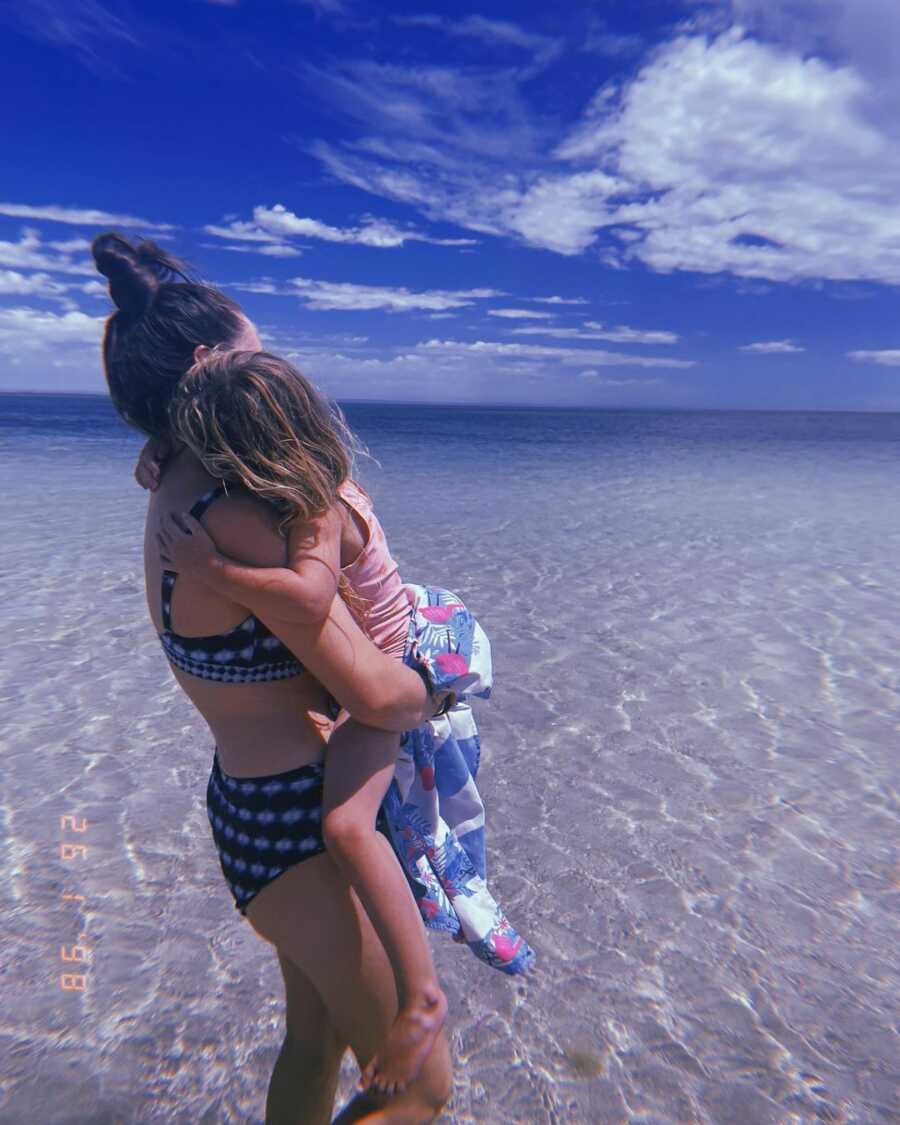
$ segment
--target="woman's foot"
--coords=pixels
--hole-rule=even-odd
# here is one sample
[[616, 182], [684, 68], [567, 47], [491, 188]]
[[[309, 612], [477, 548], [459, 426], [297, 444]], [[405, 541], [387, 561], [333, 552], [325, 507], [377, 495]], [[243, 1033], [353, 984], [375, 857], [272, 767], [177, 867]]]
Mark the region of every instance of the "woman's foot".
[[446, 996], [438, 987], [423, 992], [419, 1003], [402, 1008], [388, 1034], [382, 1049], [374, 1056], [360, 1077], [359, 1088], [389, 1095], [398, 1093], [414, 1080], [431, 1050], [435, 1038], [444, 1022], [448, 1008]]

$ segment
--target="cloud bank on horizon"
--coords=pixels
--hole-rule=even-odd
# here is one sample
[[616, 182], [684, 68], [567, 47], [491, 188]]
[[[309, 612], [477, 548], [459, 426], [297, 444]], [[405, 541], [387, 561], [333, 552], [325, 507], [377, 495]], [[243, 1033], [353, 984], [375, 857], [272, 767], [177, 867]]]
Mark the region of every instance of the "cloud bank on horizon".
[[[163, 5], [129, 23], [97, 0], [36, 0], [36, 4], [0, 8], [12, 70], [24, 83], [21, 141], [0, 211], [0, 388], [103, 389], [96, 350], [107, 304], [88, 255], [89, 238], [106, 227], [165, 240], [245, 303], [269, 346], [293, 356], [333, 396], [345, 399], [878, 409], [899, 409], [895, 286], [900, 285], [900, 122], [893, 110], [900, 87], [890, 44], [900, 42], [900, 5], [888, 0], [821, 0], [679, 0], [601, 21], [590, 4], [508, 20], [444, 3], [411, 17], [359, 0], [311, 0], [266, 14], [239, 0]], [[165, 51], [191, 42], [191, 54], [161, 92], [154, 64]], [[55, 137], [68, 126], [66, 160], [38, 155], [34, 129]], [[41, 86], [51, 89], [55, 113], [40, 113]], [[453, 326], [437, 340], [427, 321]], [[219, 84], [204, 93], [204, 66]]]

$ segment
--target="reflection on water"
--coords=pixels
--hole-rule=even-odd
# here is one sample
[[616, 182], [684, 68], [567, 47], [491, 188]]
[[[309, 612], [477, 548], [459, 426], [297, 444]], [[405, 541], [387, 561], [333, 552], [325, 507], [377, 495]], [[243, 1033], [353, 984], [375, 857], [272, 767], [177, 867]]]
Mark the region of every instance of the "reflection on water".
[[[406, 577], [459, 591], [493, 640], [496, 692], [478, 707], [491, 886], [540, 959], [530, 978], [504, 978], [440, 935], [431, 939], [449, 1002], [456, 1091], [444, 1122], [885, 1122], [898, 1120], [898, 731], [900, 516], [897, 416], [391, 409], [369, 406], [347, 411], [383, 467], [361, 466]], [[283, 1034], [282, 980], [273, 954], [235, 913], [218, 865], [203, 805], [211, 752], [205, 730], [173, 683], [145, 613], [140, 555], [143, 500], [130, 475], [137, 444], [95, 400], [0, 398], [2, 499], [4, 767], [2, 784], [4, 945], [0, 1120], [19, 1123], [263, 1121], [265, 1090]], [[347, 1056], [340, 1089], [348, 1097], [357, 1071]]]

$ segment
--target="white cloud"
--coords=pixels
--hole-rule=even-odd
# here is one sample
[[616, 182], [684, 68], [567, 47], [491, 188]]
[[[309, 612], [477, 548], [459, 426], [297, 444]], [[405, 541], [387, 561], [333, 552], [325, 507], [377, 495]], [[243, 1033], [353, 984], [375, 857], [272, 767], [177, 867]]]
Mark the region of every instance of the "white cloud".
[[[43, 244], [37, 231], [25, 229], [18, 242], [0, 241], [0, 265], [20, 269], [33, 269], [58, 273], [96, 275], [96, 271], [90, 259], [73, 260], [69, 253], [47, 253], [46, 247], [52, 244]], [[82, 249], [86, 249], [88, 245], [81, 243]]]
[[[302, 346], [286, 354], [327, 393], [341, 400], [362, 399], [447, 402], [449, 393], [453, 401], [468, 402], [503, 401], [558, 404], [591, 402], [594, 391], [609, 392], [622, 404], [646, 405], [658, 400], [660, 384], [668, 381], [657, 372], [620, 372], [610, 365], [587, 381], [579, 376], [586, 364], [573, 361], [561, 362], [559, 354], [542, 355], [496, 352], [472, 345], [452, 346], [452, 342], [428, 341], [411, 346], [365, 353]], [[679, 398], [690, 386], [682, 377], [669, 393]]]
[[432, 220], [449, 221], [471, 230], [496, 235], [509, 234], [521, 237], [525, 242], [565, 254], [578, 254], [594, 240], [596, 227], [616, 221], [607, 200], [627, 185], [602, 171], [592, 171], [568, 175], [548, 174], [538, 176], [509, 172], [488, 157], [483, 161], [480, 175], [473, 172], [471, 158], [458, 153], [459, 161], [457, 168], [417, 167], [414, 171], [388, 166], [383, 160], [370, 157], [367, 152], [341, 152], [322, 142], [313, 146], [313, 152], [337, 178], [370, 192], [418, 207]]
[[632, 343], [650, 345], [659, 344], [663, 345], [674, 344], [680, 339], [676, 333], [666, 330], [650, 330], [636, 329], [624, 326], [609, 327], [594, 321], [586, 321], [584, 326], [592, 337], [619, 343]]
[[286, 244], [276, 243], [241, 245], [226, 243], [217, 243], [213, 244], [203, 243], [202, 246], [207, 249], [220, 250], [239, 253], [253, 253], [271, 257], [289, 258], [302, 256], [302, 251]]
[[395, 17], [395, 22], [402, 25], [434, 28], [450, 35], [477, 39], [495, 48], [499, 45], [514, 46], [533, 53], [539, 65], [544, 65], [559, 55], [563, 47], [562, 41], [528, 31], [511, 22], [486, 18], [478, 15], [472, 15], [462, 18], [446, 19], [437, 15], [423, 14], [409, 17]]
[[847, 353], [850, 358], [859, 362], [867, 362], [885, 366], [900, 366], [900, 349], [892, 350], [864, 350], [852, 351]]
[[544, 176], [522, 193], [518, 199], [507, 207], [505, 216], [507, 225], [531, 244], [568, 255], [578, 254], [595, 240], [597, 228], [612, 223], [614, 211], [608, 200], [626, 187], [624, 182], [601, 171], [589, 171], [566, 175]]
[[270, 242], [274, 241], [272, 234], [262, 230], [255, 224], [235, 219], [229, 222], [227, 226], [222, 226], [214, 224], [206, 225], [202, 228], [208, 234], [225, 239], [236, 241], [263, 242]]
[[71, 254], [77, 252], [88, 252], [89, 248], [89, 240], [85, 238], [74, 238], [60, 241], [47, 241], [46, 246], [65, 254]]
[[[289, 356], [332, 393], [381, 398], [396, 390], [402, 398], [445, 398], [448, 384], [462, 400], [483, 401], [486, 386], [502, 397], [521, 397], [522, 379], [534, 380], [532, 392], [549, 401], [567, 401], [567, 394], [576, 393], [579, 373], [597, 368], [691, 368], [692, 361], [668, 360], [570, 348], [546, 348], [479, 341], [472, 343], [449, 340], [430, 339], [408, 347], [397, 347], [392, 355], [383, 351], [350, 355], [317, 347], [314, 343], [294, 349]], [[649, 378], [611, 372], [601, 377], [596, 370], [592, 378], [609, 387], [634, 387], [637, 393], [664, 382], [657, 374]], [[639, 395], [634, 401], [646, 401]]]
[[900, 222], [894, 202], [900, 182], [900, 154], [864, 112], [870, 90], [859, 72], [814, 58], [804, 58], [732, 30], [714, 39], [685, 35], [661, 49], [616, 100], [604, 97], [557, 153], [562, 159], [609, 162], [634, 186], [633, 199], [616, 207], [616, 219], [642, 234], [623, 253], [663, 272], [682, 269], [788, 281], [809, 278], [900, 280]]
[[59, 314], [27, 307], [0, 308], [0, 351], [8, 352], [42, 350], [61, 344], [92, 345], [99, 347], [106, 318], [101, 316], [91, 316], [75, 310]]
[[462, 307], [473, 304], [475, 300], [500, 296], [499, 292], [489, 289], [479, 289], [464, 291], [426, 291], [414, 292], [402, 287], [387, 287], [317, 281], [312, 279], [296, 278], [290, 281], [297, 295], [303, 298], [309, 307], [317, 309], [347, 309], [360, 310], [383, 309], [389, 312], [399, 312], [421, 309], [437, 311]]
[[294, 354], [308, 353], [313, 355], [328, 349], [372, 352], [369, 336], [344, 333], [332, 333], [305, 331], [291, 327], [286, 328], [262, 325], [257, 326], [266, 349], [283, 355], [290, 351]]
[[601, 323], [588, 321], [583, 328], [553, 328], [541, 326], [520, 328], [511, 330], [512, 334], [521, 335], [545, 335], [560, 338], [587, 340], [604, 340], [616, 343], [652, 345], [667, 345], [677, 343], [680, 337], [675, 333], [664, 330], [650, 330], [634, 329], [626, 326], [604, 327]]
[[552, 296], [548, 297], [541, 297], [527, 298], [539, 303], [544, 303], [558, 305], [584, 305], [589, 303], [586, 299], [580, 298], [564, 298], [557, 296]]
[[599, 366], [621, 365], [645, 367], [688, 368], [695, 366], [695, 361], [642, 356], [632, 354], [611, 352], [603, 350], [502, 343], [486, 341], [467, 342], [435, 339], [418, 345], [419, 349], [428, 352], [441, 352], [447, 354], [474, 354], [544, 360], [551, 359], [565, 365], [578, 365], [591, 364]]
[[23, 295], [56, 296], [65, 292], [70, 286], [54, 281], [49, 275], [44, 273], [24, 274], [20, 272], [11, 270], [0, 270], [0, 295]]
[[638, 386], [645, 387], [651, 385], [661, 384], [663, 380], [659, 378], [645, 379], [618, 379], [601, 376], [600, 372], [590, 369], [579, 372], [579, 378], [591, 380], [593, 386], [612, 386], [616, 387], [631, 386]]
[[806, 349], [793, 343], [790, 339], [789, 340], [775, 341], [758, 342], [747, 345], [740, 346], [738, 350], [762, 354], [787, 354], [804, 352]]
[[[463, 71], [447, 67], [393, 66], [366, 61], [345, 63], [325, 69], [306, 68], [310, 89], [355, 121], [363, 132], [357, 141], [340, 147], [318, 141], [310, 149], [337, 178], [382, 196], [414, 205], [430, 219], [452, 222], [467, 229], [484, 233], [506, 233], [503, 213], [507, 207], [517, 210], [523, 194], [518, 167], [544, 160], [550, 138], [549, 128], [527, 107], [520, 89], [521, 74], [513, 69], [482, 68]], [[539, 178], [529, 172], [529, 184]]]
[[414, 206], [430, 219], [450, 222], [479, 233], [513, 236], [567, 254], [579, 253], [593, 238], [596, 226], [610, 220], [606, 199], [625, 185], [604, 169], [576, 170], [568, 175], [551, 166], [553, 142], [559, 138], [555, 120], [534, 114], [524, 101], [520, 75], [509, 69], [456, 70], [445, 67], [397, 67], [361, 61], [309, 74], [321, 96], [326, 90], [329, 102], [356, 120], [365, 132], [358, 141], [340, 147], [319, 141], [310, 148], [334, 176], [371, 193]]
[[490, 234], [512, 234], [527, 242], [566, 254], [580, 253], [595, 237], [596, 227], [612, 221], [607, 199], [628, 185], [601, 168], [560, 173], [549, 167], [553, 139], [546, 124], [526, 107], [514, 72], [464, 72], [441, 68], [403, 68], [356, 62], [331, 73], [315, 72], [317, 86], [330, 89], [330, 100], [358, 120], [368, 132], [359, 142], [340, 148], [319, 141], [311, 150], [336, 177], [369, 192], [415, 206], [431, 219], [453, 222], [467, 229]]
[[38, 206], [5, 202], [0, 202], [0, 214], [16, 218], [43, 220], [74, 225], [100, 227], [140, 227], [147, 230], [168, 231], [175, 229], [172, 225], [154, 223], [148, 220], [125, 214], [113, 213], [95, 209], [81, 209], [53, 204]]
[[512, 319], [552, 319], [552, 314], [540, 311], [517, 308], [505, 308], [501, 309], [494, 309], [488, 310], [488, 315], [501, 318]]
[[134, 26], [134, 18], [124, 20], [96, 0], [30, 0], [25, 4], [10, 4], [0, 7], [0, 19], [5, 18], [10, 20], [31, 37], [58, 47], [74, 49], [85, 61], [96, 61], [99, 57], [96, 45], [114, 39], [134, 46], [139, 45]]
[[562, 339], [585, 340], [602, 338], [588, 333], [582, 329], [575, 327], [553, 327], [541, 325], [542, 326], [529, 326], [509, 329], [508, 331], [511, 335], [538, 336], [544, 336]]
[[98, 281], [91, 281], [79, 286], [81, 292], [94, 297], [109, 298], [109, 292], [107, 286]]
[[[897, 89], [898, 81], [896, 46], [900, 39], [900, 6], [894, 0], [794, 0], [725, 0], [731, 19], [754, 33], [782, 44], [798, 55], [824, 55], [852, 65], [875, 87]], [[881, 103], [886, 109], [894, 103], [891, 97]]]
[[223, 283], [223, 288], [234, 288], [246, 292], [269, 295], [286, 296], [295, 296], [294, 291], [280, 285], [269, 279], [255, 280], [229, 283]]
[[221, 248], [241, 252], [257, 252], [265, 256], [286, 258], [302, 256], [302, 251], [294, 247], [285, 244], [273, 243], [257, 247], [233, 246], [226, 244]]
[[64, 282], [57, 280], [42, 272], [25, 274], [18, 271], [0, 269], [0, 296], [35, 296], [54, 301], [61, 301], [75, 308], [73, 302], [65, 295], [74, 290], [90, 296], [108, 298], [108, 288], [98, 281], [80, 282]]
[[283, 286], [269, 280], [233, 284], [235, 288], [250, 292], [298, 297], [310, 308], [321, 310], [383, 310], [389, 312], [403, 312], [417, 310], [441, 311], [472, 305], [476, 300], [504, 296], [503, 292], [490, 289], [477, 289], [461, 291], [432, 290], [415, 292], [403, 287], [370, 286], [352, 283], [332, 282], [299, 277], [291, 279]]
[[289, 256], [300, 252], [290, 248], [283, 240], [287, 238], [300, 238], [315, 239], [338, 243], [363, 245], [378, 248], [397, 248], [409, 241], [418, 241], [447, 246], [469, 246], [477, 244], [477, 240], [466, 238], [440, 239], [412, 229], [400, 228], [385, 220], [367, 216], [359, 227], [349, 228], [336, 227], [311, 218], [296, 215], [281, 204], [272, 207], [258, 206], [254, 208], [252, 222], [233, 220], [226, 226], [208, 224], [203, 230], [218, 237], [268, 245], [242, 248], [230, 245], [221, 248], [274, 255]]
[[366, 216], [359, 228], [338, 228], [314, 219], [299, 217], [279, 203], [271, 208], [259, 206], [254, 208], [254, 222], [262, 229], [276, 235], [305, 237], [343, 243], [355, 243], [372, 247], [391, 248], [402, 246], [406, 241], [421, 241], [450, 246], [475, 245], [478, 240], [468, 239], [440, 239], [412, 230], [401, 229], [386, 220]]
[[[656, 49], [622, 88], [604, 86], [569, 135], [550, 137], [547, 121], [524, 107], [520, 92], [492, 77], [445, 70], [410, 71], [370, 64], [347, 65], [332, 81], [333, 100], [359, 121], [367, 134], [353, 145], [315, 145], [313, 151], [336, 177], [370, 192], [414, 206], [430, 217], [572, 256], [597, 245], [599, 260], [618, 269], [636, 261], [658, 272], [683, 270], [786, 282], [806, 279], [867, 280], [900, 285], [900, 147], [895, 109], [900, 77], [886, 77], [887, 57], [900, 32], [900, 4], [863, 0], [860, 14], [835, 0], [737, 1], [717, 6], [720, 15], [759, 16], [761, 40], [734, 26], [716, 35], [683, 34]], [[785, 16], [793, 11], [827, 13], [828, 57], [811, 55], [799, 31], [805, 20]], [[776, 34], [787, 35], [786, 45], [769, 41]], [[490, 92], [503, 95], [491, 106]]]

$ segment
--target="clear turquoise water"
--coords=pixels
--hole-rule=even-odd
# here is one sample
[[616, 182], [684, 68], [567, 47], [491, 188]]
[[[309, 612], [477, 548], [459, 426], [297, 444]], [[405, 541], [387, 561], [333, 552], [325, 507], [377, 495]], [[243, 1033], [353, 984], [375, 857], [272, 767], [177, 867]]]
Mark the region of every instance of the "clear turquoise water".
[[[877, 1122], [898, 1120], [898, 917], [900, 910], [898, 725], [900, 674], [900, 416], [516, 410], [348, 405], [347, 416], [382, 464], [360, 466], [405, 577], [458, 591], [490, 634], [495, 661], [495, 695], [479, 705], [490, 882], [508, 914], [539, 955], [531, 978], [507, 979], [438, 934], [432, 944], [449, 1001], [456, 1090], [443, 1122]], [[0, 1030], [0, 1121], [18, 1123], [259, 1121], [283, 1026], [280, 974], [272, 952], [236, 914], [218, 868], [203, 804], [211, 751], [204, 728], [172, 681], [145, 612], [140, 554], [144, 498], [130, 476], [139, 444], [99, 398], [0, 395], [3, 766], [0, 784], [4, 1001]], [[62, 989], [63, 954], [80, 941], [85, 991]], [[346, 1096], [357, 1073], [348, 1055], [340, 1087]], [[84, 834], [60, 825], [63, 815], [88, 819]], [[88, 850], [66, 859], [60, 844], [78, 841]]]

